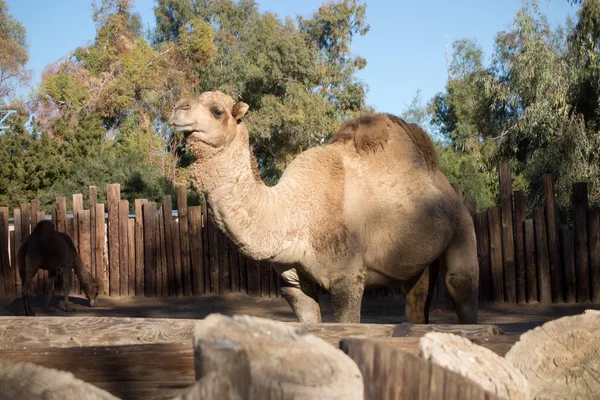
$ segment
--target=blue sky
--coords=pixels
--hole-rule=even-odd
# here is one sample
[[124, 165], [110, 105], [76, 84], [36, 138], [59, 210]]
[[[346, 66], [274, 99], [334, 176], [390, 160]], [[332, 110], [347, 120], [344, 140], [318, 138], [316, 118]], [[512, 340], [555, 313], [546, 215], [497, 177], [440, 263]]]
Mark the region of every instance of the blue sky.
[[[492, 54], [495, 35], [500, 31], [508, 29], [523, 0], [367, 0], [367, 20], [371, 27], [368, 34], [353, 41], [352, 51], [367, 59], [367, 67], [357, 75], [369, 88], [366, 101], [378, 111], [400, 114], [411, 101], [418, 90], [422, 90], [422, 98], [426, 101], [443, 89], [447, 78], [445, 53], [446, 49], [454, 40], [466, 37], [476, 39], [483, 48], [487, 58]], [[94, 39], [95, 27], [91, 18], [91, 0], [7, 0], [10, 11], [26, 28], [30, 53], [29, 67], [34, 71], [33, 88], [39, 83], [40, 74], [45, 66]], [[316, 11], [325, 0], [257, 0], [260, 9], [275, 12], [281, 17], [300, 15], [306, 16]], [[552, 24], [564, 23], [568, 14], [575, 18], [576, 7], [571, 6], [567, 0], [540, 0], [541, 8]], [[155, 0], [135, 0], [134, 5], [141, 15], [145, 28], [154, 25], [153, 5]]]

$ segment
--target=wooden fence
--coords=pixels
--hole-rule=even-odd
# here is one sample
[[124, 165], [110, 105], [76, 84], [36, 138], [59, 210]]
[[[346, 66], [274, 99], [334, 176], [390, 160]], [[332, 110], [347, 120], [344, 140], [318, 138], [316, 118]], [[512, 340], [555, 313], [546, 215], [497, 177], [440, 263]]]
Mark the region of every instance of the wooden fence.
[[[254, 296], [271, 297], [280, 296], [280, 280], [269, 263], [251, 260], [239, 254], [236, 248], [214, 225], [207, 206], [188, 206], [185, 188], [179, 185], [174, 205], [171, 196], [164, 196], [162, 205], [142, 199], [136, 199], [131, 214], [129, 201], [121, 199], [119, 184], [108, 184], [106, 204], [97, 203], [97, 187], [90, 187], [88, 208], [84, 209], [82, 193], [73, 195], [72, 217], [67, 215], [66, 197], [58, 197], [51, 217], [41, 212], [38, 200], [22, 204], [13, 213], [14, 229], [9, 229], [9, 209], [0, 206], [0, 296], [18, 296], [21, 288], [16, 253], [20, 244], [39, 220], [50, 217], [58, 230], [70, 234], [91, 274], [103, 282], [106, 296], [181, 296], [243, 292]], [[531, 219], [526, 216], [525, 193], [513, 190], [509, 164], [500, 164], [500, 206], [476, 213], [473, 198], [464, 199], [474, 221], [480, 270], [480, 301], [516, 303], [600, 302], [600, 209], [588, 209], [587, 185], [584, 181], [573, 186], [573, 207], [575, 226], [573, 231], [559, 221], [552, 177], [544, 174], [545, 206], [535, 209]], [[384, 296], [399, 293], [398, 286], [366, 291], [366, 296]], [[34, 280], [34, 293], [41, 294], [45, 291], [46, 273], [42, 271]], [[438, 282], [435, 297], [445, 297], [443, 285]], [[75, 293], [81, 293], [77, 279], [72, 277]], [[460, 185], [452, 185], [458, 194], [462, 197]]]

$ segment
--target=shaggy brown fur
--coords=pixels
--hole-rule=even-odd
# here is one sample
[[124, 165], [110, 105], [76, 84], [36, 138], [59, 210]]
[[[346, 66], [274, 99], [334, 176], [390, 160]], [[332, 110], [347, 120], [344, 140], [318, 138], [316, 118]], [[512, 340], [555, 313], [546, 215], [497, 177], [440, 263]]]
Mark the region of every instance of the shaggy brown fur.
[[75, 311], [69, 300], [71, 270], [74, 270], [92, 307], [96, 305], [98, 296], [100, 292], [100, 285], [87, 270], [76, 249], [70, 237], [63, 233], [55, 231], [54, 226], [51, 222], [44, 220], [37, 224], [31, 234], [25, 240], [19, 249], [18, 255], [19, 263], [19, 271], [22, 282], [22, 293], [26, 315], [35, 315], [30, 305], [29, 298], [32, 281], [39, 269], [43, 269], [49, 271], [49, 277], [47, 283], [47, 296], [45, 307], [47, 311], [52, 311], [51, 300], [54, 290], [54, 284], [58, 273], [62, 274], [63, 280], [63, 290], [65, 298], [65, 311]]
[[[390, 138], [390, 132], [393, 131], [406, 134], [411, 140], [415, 147], [421, 152], [429, 170], [433, 171], [437, 169], [438, 162], [437, 157], [433, 143], [428, 135], [417, 124], [408, 124], [399, 117], [389, 114], [377, 113], [379, 114], [366, 115], [351, 119], [343, 123], [334, 136], [330, 143], [354, 141], [356, 151], [360, 154], [365, 154], [376, 153], [378, 150], [383, 149]], [[390, 122], [395, 124], [400, 128], [400, 132], [396, 129], [391, 129]]]

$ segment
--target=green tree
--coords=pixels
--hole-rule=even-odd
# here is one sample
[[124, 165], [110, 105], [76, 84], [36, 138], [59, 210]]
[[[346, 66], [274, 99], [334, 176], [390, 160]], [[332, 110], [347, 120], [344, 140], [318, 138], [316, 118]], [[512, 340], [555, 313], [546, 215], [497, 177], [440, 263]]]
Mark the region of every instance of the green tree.
[[17, 21], [9, 12], [8, 7], [4, 0], [0, 0], [0, 102], [5, 101], [6, 97], [14, 93], [14, 91], [19, 85], [27, 83], [32, 73], [25, 67], [28, 61], [29, 57], [26, 39], [26, 31], [22, 24]]

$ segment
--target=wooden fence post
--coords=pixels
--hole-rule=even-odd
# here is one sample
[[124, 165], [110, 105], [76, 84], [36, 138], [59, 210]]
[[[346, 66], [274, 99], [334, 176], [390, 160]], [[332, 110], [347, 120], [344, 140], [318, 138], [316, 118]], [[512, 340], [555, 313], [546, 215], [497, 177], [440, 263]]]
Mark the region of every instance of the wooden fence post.
[[119, 272], [120, 280], [119, 291], [121, 296], [127, 296], [129, 292], [129, 280], [130, 276], [129, 267], [129, 240], [128, 242], [129, 235], [128, 231], [129, 209], [129, 204], [128, 200], [120, 200], [119, 203], [118, 225], [119, 239]]
[[575, 227], [575, 257], [577, 281], [577, 302], [586, 302], [590, 300], [589, 279], [589, 255], [588, 248], [587, 225], [588, 191], [586, 182], [578, 182], [573, 184], [572, 202], [574, 211]]
[[66, 233], [66, 198], [63, 196], [57, 196], [56, 199], [56, 222], [55, 227], [58, 232]]
[[105, 235], [105, 208], [103, 203], [95, 205], [95, 237], [96, 239], [94, 253], [95, 255], [96, 277], [101, 283], [104, 293], [108, 293], [107, 286], [106, 266], [104, 261]]
[[488, 222], [489, 230], [490, 250], [491, 284], [492, 294], [491, 298], [493, 302], [504, 302], [504, 285], [502, 257], [502, 242], [500, 218], [500, 211], [498, 207], [493, 207], [488, 209]]
[[13, 272], [11, 268], [9, 254], [9, 234], [8, 211], [8, 207], [0, 207], [0, 245], [1, 257], [0, 261], [2, 266], [2, 273], [4, 284], [4, 291], [5, 295], [15, 296], [17, 295], [15, 281]]
[[555, 192], [553, 179], [550, 174], [544, 174], [543, 178], [545, 201], [546, 224], [549, 254], [549, 260], [551, 277], [552, 293], [552, 301], [555, 303], [563, 301], [562, 274], [562, 269], [560, 255], [558, 211], [555, 198]]
[[596, 303], [600, 302], [600, 208], [596, 207], [588, 212], [588, 236], [590, 256], [590, 278], [591, 300], [592, 302]]
[[[92, 254], [95, 254], [96, 245], [96, 230], [95, 226], [96, 222], [96, 216], [97, 194], [97, 190], [96, 186], [88, 186], [89, 196], [89, 200], [90, 222], [90, 234], [91, 232], [90, 240], [90, 250]], [[91, 271], [93, 277], [97, 276], [95, 255], [91, 259]]]
[[182, 264], [181, 259], [180, 232], [179, 223], [171, 218], [172, 231], [173, 237], [173, 250], [175, 270], [175, 277], [177, 288], [177, 297], [180, 297], [184, 295], [183, 284]]
[[525, 246], [524, 225], [526, 218], [526, 210], [525, 195], [523, 191], [518, 190], [513, 193], [515, 214], [515, 265], [517, 289], [517, 303], [527, 303], [526, 288], [525, 255]]
[[551, 302], [551, 284], [549, 260], [548, 251], [547, 232], [545, 224], [545, 212], [544, 207], [535, 208], [535, 214], [534, 218], [535, 228], [536, 253], [537, 259], [538, 285], [539, 302], [543, 303], [547, 303]]
[[525, 238], [524, 242], [525, 248], [525, 265], [526, 271], [527, 293], [527, 303], [538, 302], [537, 275], [536, 259], [537, 261], [535, 240], [534, 221], [531, 219], [527, 219], [524, 224], [524, 234]]
[[180, 242], [183, 288], [183, 293], [186, 297], [192, 294], [192, 287], [190, 259], [190, 243], [189, 238], [188, 215], [187, 194], [185, 185], [177, 185], [177, 205], [178, 209], [179, 231]]
[[560, 232], [562, 238], [561, 242], [563, 261], [565, 276], [565, 301], [568, 303], [574, 303], [576, 300], [576, 287], [575, 264], [575, 244], [573, 232], [570, 231], [566, 225], [562, 225]]
[[[158, 210], [158, 214], [155, 218], [155, 225], [154, 232], [156, 240], [155, 252], [156, 274], [156, 293], [157, 297], [166, 297], [162, 294], [166, 291], [168, 296], [171, 289], [169, 286], [169, 280], [164, 278], [164, 274], [166, 267], [165, 233], [163, 219], [164, 208], [160, 207]], [[163, 264], [163, 258], [165, 262]]]
[[135, 295], [140, 296], [144, 295], [144, 237], [143, 224], [142, 205], [149, 201], [146, 199], [136, 199], [134, 203], [135, 209], [135, 282]]
[[156, 213], [156, 202], [149, 202], [142, 205], [142, 209], [144, 225], [144, 267], [145, 289], [145, 297], [156, 297], [156, 272], [155, 249], [156, 244], [155, 235]]
[[502, 240], [503, 262], [505, 297], [506, 303], [517, 303], [516, 279], [515, 275], [514, 240], [513, 217], [512, 208], [512, 184], [511, 169], [509, 163], [501, 163], [499, 169], [500, 192], [501, 212]]
[[189, 235], [191, 255], [190, 254], [191, 263], [193, 295], [204, 294], [204, 270], [202, 231], [202, 215], [200, 206], [194, 206], [188, 208], [189, 216]]
[[208, 215], [207, 204], [205, 200], [201, 205], [202, 221], [202, 234], [203, 252], [202, 256], [203, 258], [204, 286], [205, 284], [204, 293], [211, 293], [210, 283], [211, 285], [210, 264], [210, 257], [209, 238], [208, 219]]
[[229, 245], [228, 240], [224, 234], [215, 226], [214, 227], [218, 237], [218, 249], [219, 253], [218, 264], [220, 281], [219, 288], [219, 294], [223, 295], [223, 294], [232, 292], [231, 291], [230, 268], [229, 263]]
[[77, 228], [80, 247], [79, 253], [87, 271], [91, 273], [91, 262], [92, 258], [91, 249], [91, 229], [90, 210], [79, 210], [76, 221], [78, 222]]
[[[79, 219], [79, 211], [83, 210], [83, 195], [80, 193], [72, 195], [72, 205], [74, 230], [73, 231], [73, 241], [78, 251], [81, 251], [79, 240]], [[80, 294], [81, 292], [80, 283], [78, 279], [75, 274], [72, 274], [72, 286], [74, 293]]]
[[116, 296], [120, 295], [120, 270], [119, 257], [120, 253], [119, 248], [119, 212], [120, 190], [120, 184], [107, 184], [107, 203], [108, 221], [107, 225], [109, 262], [108, 269], [108, 283], [110, 296], [116, 295]]
[[172, 225], [172, 200], [170, 195], [168, 195], [163, 197], [163, 204], [162, 208], [163, 212], [163, 219], [164, 235], [166, 246], [166, 254], [168, 277], [169, 296], [173, 296], [177, 295], [177, 289], [175, 273], [175, 266], [173, 250]]
[[211, 293], [219, 293], [219, 287], [220, 289], [219, 281], [219, 259], [218, 255], [219, 251], [218, 238], [218, 228], [214, 225], [212, 215], [212, 210], [208, 207], [208, 215], [207, 220], [209, 241], [210, 273], [210, 287]]
[[474, 222], [477, 240], [477, 244], [479, 267], [479, 298], [481, 302], [490, 301], [490, 258], [489, 254], [490, 244], [489, 237], [488, 214], [486, 211], [475, 214]]

